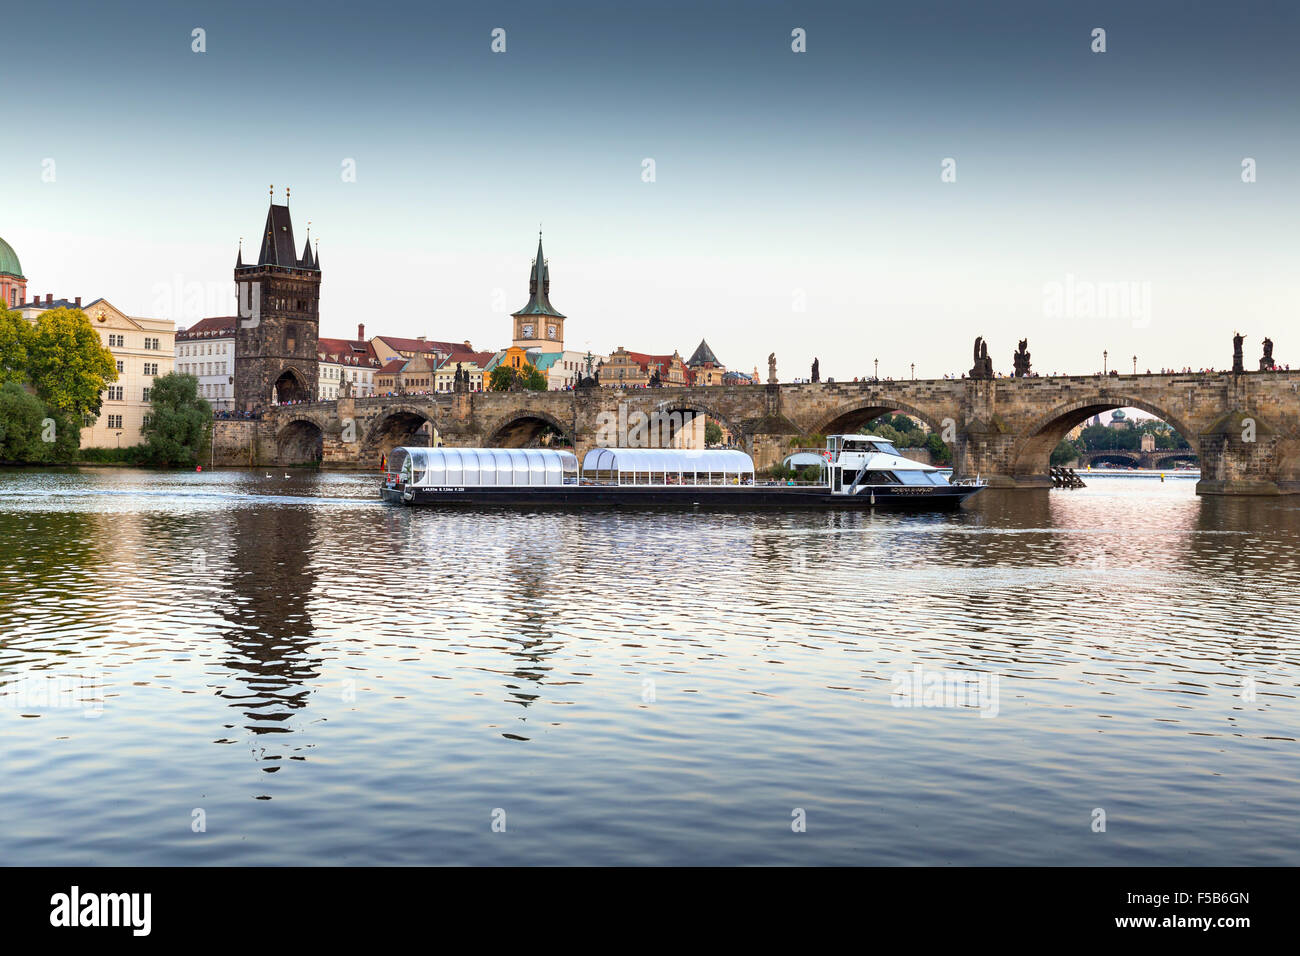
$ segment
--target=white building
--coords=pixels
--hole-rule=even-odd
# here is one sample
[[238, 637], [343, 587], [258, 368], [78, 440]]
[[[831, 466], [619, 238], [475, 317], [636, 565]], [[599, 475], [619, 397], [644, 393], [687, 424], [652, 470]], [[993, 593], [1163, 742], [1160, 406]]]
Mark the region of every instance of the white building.
[[[563, 350], [546, 371], [548, 378], [548, 388], [553, 390], [576, 386], [580, 379], [587, 376], [587, 352]], [[598, 371], [606, 356], [591, 353], [591, 367], [593, 371]]]
[[205, 399], [218, 411], [229, 411], [234, 409], [234, 361], [236, 316], [208, 317], [176, 333], [176, 369], [179, 373], [196, 375], [198, 382], [198, 395]]
[[[373, 396], [376, 391], [375, 377], [381, 366], [373, 346], [363, 338], [355, 340], [318, 338], [318, 399], [332, 401], [338, 399], [343, 381], [351, 382], [353, 397]], [[358, 331], [363, 334], [365, 329], [362, 325]]]
[[128, 316], [101, 297], [84, 306], [80, 298], [55, 300], [51, 294], [44, 299], [21, 304], [17, 310], [27, 321], [35, 323], [43, 312], [56, 308], [81, 309], [115, 360], [118, 377], [103, 393], [100, 415], [94, 420], [87, 419], [80, 436], [80, 447], [127, 447], [143, 443], [142, 427], [150, 413], [150, 394], [154, 379], [173, 371], [175, 340], [174, 323], [169, 320]]

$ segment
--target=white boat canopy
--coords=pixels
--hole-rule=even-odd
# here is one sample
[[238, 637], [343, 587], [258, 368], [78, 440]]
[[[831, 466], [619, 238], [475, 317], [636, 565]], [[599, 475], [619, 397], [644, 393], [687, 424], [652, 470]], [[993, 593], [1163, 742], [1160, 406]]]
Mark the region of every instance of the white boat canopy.
[[678, 484], [709, 484], [747, 477], [752, 481], [754, 470], [752, 458], [744, 452], [729, 449], [623, 448], [598, 448], [588, 451], [583, 460], [583, 475], [590, 477], [610, 477], [621, 483], [656, 483], [671, 476]]
[[389, 453], [387, 471], [398, 473], [404, 483], [411, 486], [557, 485], [576, 483], [578, 467], [576, 455], [568, 451], [540, 449], [461, 448], [445, 447], [399, 447]]

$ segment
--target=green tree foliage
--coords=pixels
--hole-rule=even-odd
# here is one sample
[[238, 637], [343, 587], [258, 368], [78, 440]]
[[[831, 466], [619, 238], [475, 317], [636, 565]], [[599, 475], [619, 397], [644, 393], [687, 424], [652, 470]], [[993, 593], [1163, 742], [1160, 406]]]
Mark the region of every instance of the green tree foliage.
[[43, 312], [39, 317], [27, 343], [27, 374], [38, 395], [52, 408], [78, 418], [85, 414], [98, 416], [105, 387], [117, 379], [116, 364], [111, 352], [101, 344], [100, 338], [81, 309], [58, 308]]
[[714, 421], [708, 420], [705, 424], [705, 439], [706, 445], [716, 445], [721, 443], [723, 439], [723, 433], [721, 427]]
[[547, 376], [529, 363], [525, 363], [518, 369], [500, 365], [493, 369], [489, 378], [489, 389], [495, 391], [509, 391], [530, 390], [545, 391], [548, 387]]
[[10, 381], [0, 386], [0, 460], [7, 462], [36, 462], [45, 460], [48, 453], [48, 443], [42, 440], [42, 430], [47, 418], [45, 404], [17, 383]]
[[0, 384], [8, 382], [22, 382], [27, 381], [28, 345], [34, 328], [17, 312], [5, 309], [0, 305]]
[[67, 462], [73, 458], [78, 449], [80, 426], [76, 418], [50, 408], [28, 389], [16, 382], [11, 381], [0, 385], [0, 461], [20, 463]]
[[170, 373], [154, 379], [151, 395], [151, 419], [142, 429], [145, 440], [146, 457], [150, 463], [162, 466], [195, 464], [201, 446], [211, 425], [212, 413], [210, 404], [198, 395], [197, 377], [193, 375]]
[[1052, 452], [1050, 456], [1050, 464], [1054, 466], [1066, 465], [1071, 462], [1077, 460], [1080, 454], [1080, 451], [1073, 442], [1063, 439]]

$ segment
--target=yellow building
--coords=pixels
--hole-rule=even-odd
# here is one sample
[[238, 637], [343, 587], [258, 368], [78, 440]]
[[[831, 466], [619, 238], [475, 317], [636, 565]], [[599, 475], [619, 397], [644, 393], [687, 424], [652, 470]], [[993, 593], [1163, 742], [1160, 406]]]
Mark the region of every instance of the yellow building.
[[143, 443], [142, 427], [150, 413], [150, 393], [155, 377], [173, 372], [175, 351], [175, 325], [169, 320], [128, 316], [102, 297], [82, 307], [81, 300], [54, 300], [51, 295], [44, 300], [25, 304], [17, 310], [33, 324], [43, 312], [57, 308], [82, 309], [99, 335], [102, 343], [113, 355], [118, 373], [118, 379], [109, 385], [104, 394], [100, 416], [81, 430], [80, 447], [127, 447]]

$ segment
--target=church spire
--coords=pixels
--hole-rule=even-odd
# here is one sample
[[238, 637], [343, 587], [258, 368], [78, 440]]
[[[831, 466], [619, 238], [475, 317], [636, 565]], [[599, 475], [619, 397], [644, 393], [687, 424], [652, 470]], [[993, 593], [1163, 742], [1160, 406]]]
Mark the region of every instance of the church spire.
[[239, 250], [237, 256], [236, 268], [243, 268], [242, 255], [242, 237], [240, 237], [239, 244]]
[[563, 318], [564, 316], [556, 311], [549, 301], [549, 267], [544, 256], [542, 234], [540, 228], [537, 254], [530, 272], [529, 289], [530, 299], [525, 307], [514, 314], [548, 315]]

